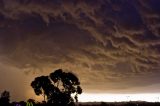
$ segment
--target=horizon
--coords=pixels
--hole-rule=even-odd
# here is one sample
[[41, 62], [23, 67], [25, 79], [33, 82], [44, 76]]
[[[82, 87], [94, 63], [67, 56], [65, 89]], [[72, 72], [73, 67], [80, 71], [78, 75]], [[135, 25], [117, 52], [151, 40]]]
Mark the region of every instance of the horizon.
[[130, 101], [137, 102], [139, 101], [144, 102], [160, 102], [160, 92], [159, 94], [155, 93], [151, 93], [139, 94], [103, 94], [105, 93], [99, 94], [94, 94], [90, 93], [88, 94], [83, 94], [79, 96], [79, 102], [132, 102]]
[[[77, 100], [81, 103], [85, 103], [90, 102], [94, 103], [95, 102], [114, 102], [112, 103], [117, 102], [160, 102], [160, 93], [145, 93], [141, 94], [143, 93], [138, 94], [140, 93], [136, 94], [120, 94], [104, 93], [84, 93], [78, 96], [79, 99]], [[34, 96], [34, 98], [30, 98], [30, 99], [34, 99], [36, 101], [41, 102], [43, 101], [43, 97], [41, 96]], [[27, 99], [25, 100], [19, 100], [16, 102], [21, 101], [27, 101]], [[11, 102], [12, 102], [16, 100], [11, 100]]]
[[[145, 93], [141, 94], [143, 93], [139, 94], [120, 94], [104, 93], [97, 93], [99, 94], [93, 93], [82, 93], [82, 94], [78, 96], [79, 100], [78, 98], [79, 102], [160, 102], [160, 93]], [[43, 97], [41, 97], [35, 100], [39, 101], [42, 101], [43, 99]]]

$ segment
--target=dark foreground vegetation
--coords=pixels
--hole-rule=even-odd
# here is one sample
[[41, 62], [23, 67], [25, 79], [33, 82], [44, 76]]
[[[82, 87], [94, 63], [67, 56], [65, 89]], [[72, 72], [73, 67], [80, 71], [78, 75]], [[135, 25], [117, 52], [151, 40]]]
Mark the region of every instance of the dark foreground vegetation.
[[109, 102], [111, 103], [105, 102], [95, 102], [97, 103], [91, 102], [85, 103], [81, 103], [77, 106], [160, 106], [160, 103], [158, 102], [140, 102], [134, 101], [136, 102]]
[[160, 106], [160, 103], [156, 102], [114, 102], [110, 103], [104, 102], [96, 102], [94, 103], [95, 102], [83, 103], [74, 104], [74, 103], [69, 105], [63, 104], [60, 105], [58, 104], [41, 103], [39, 102], [35, 103], [27, 102], [22, 101], [20, 102], [14, 102], [7, 104], [0, 104], [0, 106]]

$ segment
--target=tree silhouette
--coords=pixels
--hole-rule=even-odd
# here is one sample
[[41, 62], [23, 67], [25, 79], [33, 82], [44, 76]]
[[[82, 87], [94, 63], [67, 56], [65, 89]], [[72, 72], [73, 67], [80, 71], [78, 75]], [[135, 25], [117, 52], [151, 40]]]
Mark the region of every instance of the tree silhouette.
[[50, 75], [51, 80], [55, 83], [53, 84], [57, 83], [57, 88], [59, 85], [59, 83], [63, 75], [63, 73], [61, 69], [56, 70], [53, 74], [52, 72]]
[[[47, 103], [57, 104], [62, 105], [70, 105], [74, 103], [74, 101], [78, 102], [78, 94], [80, 94], [82, 93], [82, 89], [81, 89], [79, 80], [73, 73], [69, 72], [63, 72], [63, 70], [61, 69], [57, 69], [59, 70], [56, 70], [48, 76], [44, 76], [36, 77], [34, 81], [32, 81], [31, 85], [34, 90], [36, 95], [43, 95], [44, 97], [44, 102], [45, 100], [45, 95], [47, 98]], [[71, 95], [72, 93], [72, 97]]]
[[36, 95], [42, 95], [44, 98], [44, 102], [45, 100], [45, 95], [47, 95], [49, 91], [49, 88], [51, 84], [51, 82], [48, 77], [49, 76], [39, 76], [41, 77], [36, 77], [34, 81], [32, 81], [31, 85], [34, 90]]
[[9, 105], [10, 97], [10, 93], [7, 91], [5, 91], [1, 93], [0, 102], [0, 106], [5, 106]]
[[36, 104], [36, 101], [33, 99], [28, 99], [27, 102], [34, 104]]

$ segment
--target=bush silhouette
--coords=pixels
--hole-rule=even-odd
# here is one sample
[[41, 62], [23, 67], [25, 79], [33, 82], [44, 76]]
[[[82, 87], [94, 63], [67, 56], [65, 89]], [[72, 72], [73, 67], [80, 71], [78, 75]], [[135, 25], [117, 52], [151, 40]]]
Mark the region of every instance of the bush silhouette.
[[[46, 96], [47, 98], [47, 102], [48, 104], [65, 105], [73, 105], [75, 101], [78, 102], [78, 94], [80, 94], [82, 93], [82, 89], [81, 89], [79, 80], [73, 73], [67, 72], [63, 72], [62, 68], [57, 70], [54, 70], [56, 71], [52, 73], [51, 72], [49, 76], [44, 76], [36, 77], [34, 81], [32, 81], [31, 85], [34, 90], [36, 95], [43, 95], [45, 101]], [[72, 97], [71, 95], [72, 93]]]
[[9, 105], [10, 97], [10, 93], [7, 91], [5, 91], [1, 93], [0, 102], [0, 106], [5, 106]]

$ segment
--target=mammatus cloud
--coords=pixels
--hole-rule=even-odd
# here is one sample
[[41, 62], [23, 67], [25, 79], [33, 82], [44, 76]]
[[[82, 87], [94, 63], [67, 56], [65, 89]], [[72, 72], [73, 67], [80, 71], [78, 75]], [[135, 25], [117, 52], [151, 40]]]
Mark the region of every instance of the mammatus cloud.
[[0, 51], [2, 63], [17, 67], [27, 72], [33, 72], [42, 70], [50, 71], [50, 69], [63, 68], [73, 70], [80, 78], [83, 86], [89, 91], [95, 90], [112, 91], [114, 92], [114, 89], [125, 89], [136, 87], [148, 86], [152, 84], [157, 84], [159, 79], [160, 61], [160, 14], [159, 1], [145, 0], [91, 0], [45, 0], [0, 0]]

